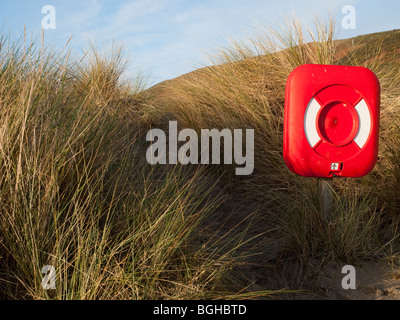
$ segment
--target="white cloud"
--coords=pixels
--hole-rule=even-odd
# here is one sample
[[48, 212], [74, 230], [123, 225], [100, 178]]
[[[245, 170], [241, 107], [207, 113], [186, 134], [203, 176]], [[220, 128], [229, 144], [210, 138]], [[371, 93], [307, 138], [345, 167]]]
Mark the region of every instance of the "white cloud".
[[117, 22], [120, 25], [124, 25], [129, 24], [136, 20], [141, 18], [146, 17], [151, 14], [159, 13], [168, 4], [168, 0], [160, 0], [156, 1], [152, 0], [136, 0], [125, 3], [120, 7], [115, 15], [113, 15], [113, 20]]
[[76, 3], [68, 5], [64, 4], [56, 6], [58, 19], [62, 23], [59, 27], [72, 30], [83, 30], [87, 28], [95, 26], [96, 24], [100, 22], [99, 18], [103, 5], [99, 0], [92, 0], [84, 2], [80, 2], [79, 5]]

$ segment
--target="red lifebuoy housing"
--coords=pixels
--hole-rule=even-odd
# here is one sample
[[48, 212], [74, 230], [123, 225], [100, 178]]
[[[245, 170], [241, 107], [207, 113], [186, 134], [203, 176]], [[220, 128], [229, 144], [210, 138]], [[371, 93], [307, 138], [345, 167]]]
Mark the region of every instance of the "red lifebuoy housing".
[[319, 177], [345, 176], [350, 177], [359, 177], [368, 174], [377, 162], [378, 146], [380, 93], [380, 86], [377, 78], [368, 68], [328, 65], [304, 65], [295, 69], [288, 78], [286, 88], [284, 131], [284, 159], [289, 168], [294, 172], [302, 176]]

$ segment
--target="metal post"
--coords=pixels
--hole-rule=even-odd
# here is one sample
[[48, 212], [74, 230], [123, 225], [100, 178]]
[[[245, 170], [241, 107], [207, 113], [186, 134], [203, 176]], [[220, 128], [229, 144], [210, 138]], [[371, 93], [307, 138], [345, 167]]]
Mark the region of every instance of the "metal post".
[[319, 181], [320, 200], [321, 204], [321, 208], [322, 216], [326, 219], [324, 220], [329, 221], [332, 208], [333, 198], [333, 178], [321, 178]]

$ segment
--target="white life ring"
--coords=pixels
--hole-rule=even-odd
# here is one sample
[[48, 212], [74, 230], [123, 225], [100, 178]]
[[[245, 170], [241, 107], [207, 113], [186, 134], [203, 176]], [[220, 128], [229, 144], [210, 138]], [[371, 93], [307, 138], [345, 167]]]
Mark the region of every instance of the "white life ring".
[[[304, 120], [304, 129], [305, 135], [310, 146], [314, 149], [321, 141], [325, 140], [318, 131], [317, 127], [318, 115], [322, 107], [318, 101], [313, 97], [309, 102], [305, 111]], [[371, 114], [369, 109], [364, 99], [361, 99], [354, 107], [357, 113], [358, 119], [358, 129], [353, 139], [359, 148], [362, 149], [366, 143], [370, 134], [371, 130]]]

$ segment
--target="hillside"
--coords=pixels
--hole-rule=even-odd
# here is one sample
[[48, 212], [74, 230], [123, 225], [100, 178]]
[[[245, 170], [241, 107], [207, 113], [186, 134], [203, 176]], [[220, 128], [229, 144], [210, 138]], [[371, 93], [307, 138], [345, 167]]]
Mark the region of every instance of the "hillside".
[[[236, 228], [234, 232], [239, 234], [246, 229], [247, 248], [255, 244], [254, 250], [259, 253], [237, 272], [252, 282], [252, 287], [260, 290], [285, 288], [310, 290], [319, 297], [326, 295], [332, 298], [391, 299], [400, 297], [397, 288], [400, 282], [391, 276], [394, 268], [385, 262], [388, 257], [380, 247], [388, 249], [386, 241], [397, 237], [398, 205], [397, 165], [398, 147], [392, 144], [398, 135], [391, 136], [398, 124], [399, 119], [397, 85], [399, 80], [400, 44], [400, 29], [347, 39], [305, 44], [293, 43], [293, 47], [277, 52], [253, 56], [245, 46], [236, 44], [225, 52], [217, 54], [216, 65], [200, 69], [171, 80], [156, 85], [148, 90], [156, 110], [169, 110], [163, 114], [169, 119], [177, 119], [182, 128], [256, 128], [256, 172], [249, 178], [228, 177], [224, 183], [230, 190], [221, 212], [235, 212], [224, 224], [225, 228]], [[327, 225], [319, 218], [318, 179], [299, 178], [288, 172], [282, 160], [282, 128], [285, 81], [291, 70], [300, 63], [322, 63], [365, 66], [376, 72], [381, 82], [382, 92], [380, 161], [374, 171], [367, 177], [359, 179], [340, 179], [335, 181], [336, 201], [335, 218]], [[372, 259], [373, 263], [360, 272], [368, 275], [359, 279], [360, 290], [350, 294], [341, 288], [340, 264], [361, 264]], [[395, 241], [390, 243], [391, 254], [397, 251]], [[257, 221], [249, 227], [248, 219]], [[320, 272], [326, 274], [328, 278], [319, 276]], [[392, 294], [378, 294], [389, 290]], [[298, 36], [296, 29], [291, 38]], [[257, 237], [254, 241], [250, 240], [253, 236]], [[314, 55], [315, 51], [323, 56]], [[269, 49], [260, 47], [260, 51]]]

